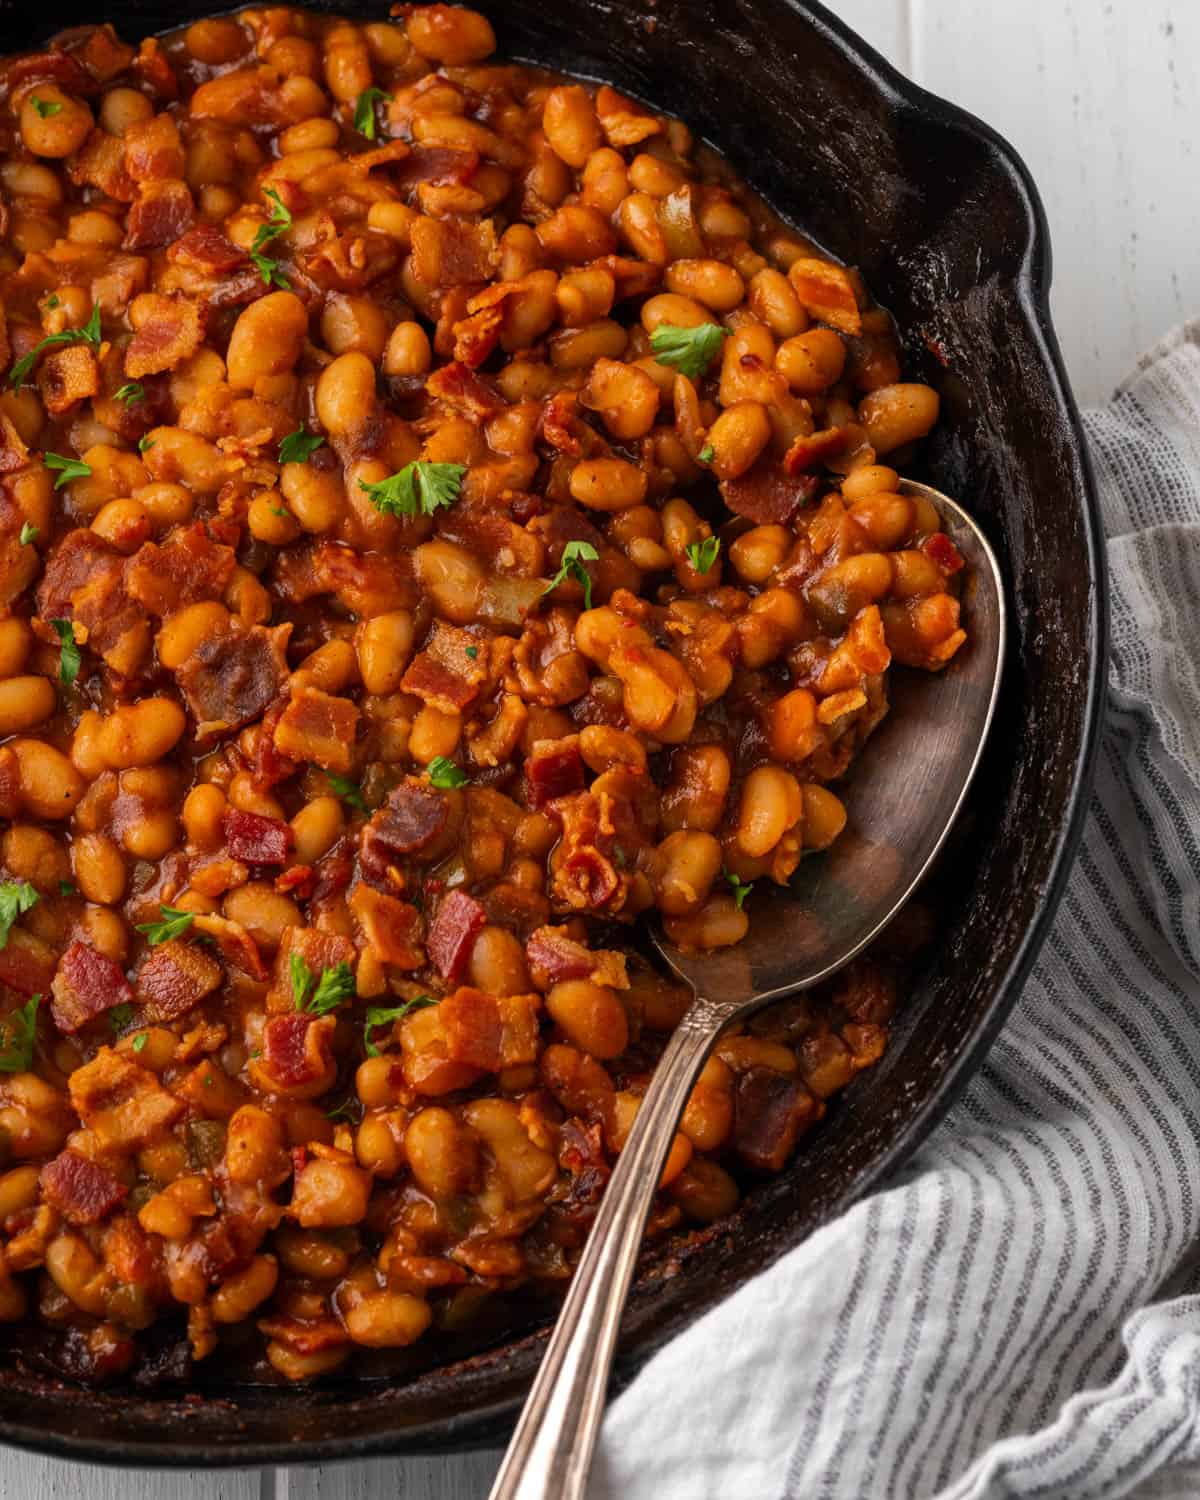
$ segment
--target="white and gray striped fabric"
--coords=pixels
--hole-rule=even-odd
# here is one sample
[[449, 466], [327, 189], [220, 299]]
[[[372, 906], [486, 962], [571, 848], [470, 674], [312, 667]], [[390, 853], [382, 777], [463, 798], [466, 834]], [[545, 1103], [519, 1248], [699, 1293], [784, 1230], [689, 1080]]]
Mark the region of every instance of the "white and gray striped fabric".
[[1182, 329], [1146, 358], [1109, 408], [1086, 418], [1104, 509], [1112, 583], [1112, 657], [1107, 724], [1085, 837], [1058, 918], [1010, 1021], [961, 1103], [897, 1177], [723, 1303], [659, 1353], [610, 1408], [590, 1494], [597, 1500], [856, 1500], [1126, 1497], [1195, 1500], [1200, 1488], [1200, 1239], [1200, 322]]

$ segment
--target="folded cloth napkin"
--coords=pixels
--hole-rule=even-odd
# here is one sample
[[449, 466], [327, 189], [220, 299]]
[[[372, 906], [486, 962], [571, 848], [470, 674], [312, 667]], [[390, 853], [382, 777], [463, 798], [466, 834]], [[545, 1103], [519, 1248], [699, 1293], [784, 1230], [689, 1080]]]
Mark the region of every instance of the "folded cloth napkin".
[[1112, 589], [1112, 648], [1107, 721], [1083, 843], [1056, 921], [1009, 1023], [960, 1103], [897, 1177], [758, 1276], [658, 1353], [609, 1410], [589, 1494], [597, 1500], [853, 1500], [1144, 1497], [1200, 1496], [1200, 1295], [1194, 1248], [1200, 1235], [1200, 323], [1193, 323], [1149, 353], [1109, 407], [1085, 418], [1103, 506]]

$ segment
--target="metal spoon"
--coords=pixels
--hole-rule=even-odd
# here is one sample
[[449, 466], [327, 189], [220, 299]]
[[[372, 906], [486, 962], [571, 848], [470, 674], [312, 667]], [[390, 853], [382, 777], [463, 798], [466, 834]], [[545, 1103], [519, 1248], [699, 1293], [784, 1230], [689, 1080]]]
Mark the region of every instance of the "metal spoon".
[[931, 487], [904, 481], [902, 491], [930, 499], [966, 562], [963, 602], [968, 641], [942, 673], [893, 673], [891, 712], [855, 762], [848, 794], [850, 825], [828, 853], [803, 862], [791, 885], [756, 903], [748, 936], [733, 948], [693, 957], [654, 937], [663, 959], [694, 988], [693, 1002], [665, 1048], [610, 1180], [539, 1369], [491, 1492], [491, 1500], [582, 1500], [602, 1416], [610, 1366], [646, 1220], [669, 1147], [697, 1075], [724, 1028], [768, 1003], [826, 980], [864, 948], [906, 901], [943, 845], [977, 767], [996, 703], [1004, 659], [1005, 609], [1000, 569], [984, 534], [957, 504]]

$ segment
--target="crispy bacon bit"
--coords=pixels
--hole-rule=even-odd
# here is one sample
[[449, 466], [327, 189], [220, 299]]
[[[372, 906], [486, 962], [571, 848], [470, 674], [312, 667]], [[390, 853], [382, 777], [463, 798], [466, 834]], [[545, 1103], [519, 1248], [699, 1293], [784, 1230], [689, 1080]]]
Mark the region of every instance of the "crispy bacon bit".
[[440, 1002], [438, 1012], [449, 1060], [488, 1072], [537, 1061], [539, 998], [535, 995], [493, 996], [465, 986], [456, 990]]
[[167, 253], [168, 260], [209, 275], [216, 276], [231, 271], [245, 261], [245, 253], [211, 223], [199, 223], [191, 229], [171, 246]]
[[598, 89], [595, 102], [598, 118], [609, 144], [618, 149], [637, 144], [650, 137], [662, 132], [662, 124], [658, 119], [643, 112], [633, 102], [605, 84]]
[[184, 1103], [162, 1088], [153, 1074], [105, 1045], [91, 1061], [71, 1074], [67, 1083], [72, 1106], [88, 1128], [95, 1134], [102, 1148], [133, 1149], [147, 1144], [177, 1120], [184, 1110]]
[[138, 196], [129, 210], [124, 247], [135, 250], [164, 247], [176, 240], [191, 226], [195, 216], [195, 208], [191, 193], [186, 183], [179, 180], [168, 179], [143, 182], [137, 189]]
[[138, 190], [125, 169], [123, 144], [121, 139], [101, 129], [94, 129], [80, 150], [68, 161], [67, 172], [72, 182], [78, 186], [90, 185], [97, 188], [108, 197], [122, 203], [132, 202]]
[[28, 448], [7, 415], [0, 413], [0, 474], [12, 473], [26, 466], [29, 461]]
[[443, 977], [453, 982], [460, 978], [467, 964], [476, 936], [486, 922], [486, 913], [480, 904], [464, 892], [455, 890], [442, 899], [427, 936], [427, 946], [430, 962]]
[[423, 919], [415, 906], [381, 892], [362, 881], [355, 889], [348, 903], [361, 927], [368, 946], [377, 960], [406, 971], [421, 968], [425, 961], [425, 950], [421, 942]]
[[316, 885], [316, 871], [311, 865], [296, 865], [277, 876], [274, 882], [274, 889], [281, 894], [294, 894], [298, 900], [306, 901], [310, 900]]
[[393, 183], [404, 192], [412, 194], [421, 183], [443, 186], [465, 184], [474, 176], [480, 164], [479, 154], [475, 150], [444, 146], [415, 145], [390, 175]]
[[301, 264], [305, 274], [326, 290], [358, 291], [374, 283], [392, 271], [400, 257], [399, 249], [391, 237], [378, 233], [353, 230], [322, 242], [301, 256]]
[[[366, 617], [402, 608], [412, 608], [418, 602], [411, 560], [407, 555], [392, 557], [377, 553], [364, 556], [346, 546], [334, 543], [322, 543], [309, 558], [310, 580], [306, 586], [310, 593], [332, 592], [347, 609]], [[287, 592], [287, 581], [280, 575], [281, 592]], [[293, 597], [300, 598], [308, 596], [302, 587]]]
[[419, 780], [409, 780], [393, 789], [386, 803], [362, 829], [360, 862], [363, 873], [373, 880], [387, 880], [387, 870], [403, 856], [417, 852], [432, 842], [445, 827], [449, 814], [448, 800], [443, 792]]
[[491, 278], [499, 262], [499, 253], [494, 224], [489, 219], [478, 223], [435, 219], [420, 215], [411, 227], [412, 273], [415, 281], [433, 287], [482, 283]]
[[44, 1197], [71, 1222], [77, 1225], [92, 1225], [100, 1222], [127, 1196], [128, 1190], [107, 1168], [70, 1148], [62, 1152], [42, 1169], [39, 1180]]
[[798, 436], [793, 442], [783, 460], [783, 465], [787, 474], [792, 476], [821, 466], [829, 459], [844, 452], [852, 436], [851, 429], [844, 427], [833, 427]]
[[788, 276], [797, 298], [810, 316], [846, 334], [857, 336], [862, 333], [862, 321], [855, 287], [850, 275], [845, 268], [823, 260], [803, 258], [797, 260], [789, 267]]
[[427, 394], [443, 402], [450, 407], [477, 421], [484, 421], [505, 409], [505, 403], [489, 383], [459, 360], [437, 369], [428, 377], [425, 387]]
[[148, 955], [135, 976], [136, 994], [148, 1020], [160, 1022], [175, 1020], [186, 1014], [219, 988], [223, 975], [220, 964], [197, 944], [173, 940], [159, 946]]
[[283, 1008], [291, 1009], [295, 1003], [291, 979], [291, 960], [294, 953], [302, 958], [310, 971], [315, 975], [344, 962], [353, 966], [356, 959], [354, 944], [346, 937], [308, 927], [288, 928], [275, 958], [271, 1001]]
[[92, 350], [81, 344], [50, 352], [43, 360], [38, 375], [38, 384], [44, 405], [51, 414], [57, 416], [69, 411], [76, 404], [97, 394], [99, 390], [98, 366]]
[[937, 532], [926, 537], [920, 544], [920, 550], [948, 576], [956, 573], [964, 567], [964, 559], [953, 542], [945, 533]]
[[231, 807], [224, 812], [223, 827], [227, 849], [232, 857], [250, 864], [283, 864], [287, 861], [294, 843], [293, 831], [286, 822]]
[[179, 87], [175, 74], [157, 39], [152, 36], [142, 39], [137, 56], [133, 60], [134, 71], [157, 96], [168, 101], [178, 97]]
[[454, 341], [454, 359], [474, 368], [483, 363], [497, 346], [504, 315], [503, 305], [496, 304], [482, 308], [453, 325]]
[[110, 317], [119, 317], [123, 315], [134, 296], [145, 288], [149, 278], [149, 266], [146, 257], [113, 253], [105, 262], [102, 270], [91, 279], [90, 288], [93, 302], [101, 307], [103, 313]]
[[413, 658], [401, 682], [401, 690], [414, 694], [445, 713], [461, 713], [477, 700], [487, 675], [475, 637], [459, 627], [448, 625], [438, 620], [425, 648]]
[[233, 549], [212, 541], [203, 523], [198, 522], [173, 536], [164, 546], [147, 542], [129, 562], [127, 581], [130, 596], [153, 614], [163, 617], [193, 603], [222, 597], [237, 564]]
[[280, 692], [289, 673], [284, 649], [290, 627], [284, 626], [269, 630], [257, 625], [245, 630], [234, 627], [227, 633], [207, 637], [176, 671], [176, 680], [197, 722], [197, 735], [227, 734], [259, 718]]
[[818, 1111], [817, 1101], [799, 1079], [761, 1066], [754, 1066], [739, 1077], [735, 1094], [734, 1143], [743, 1160], [756, 1169], [777, 1172], [786, 1164], [800, 1134], [815, 1121]]
[[565, 927], [540, 927], [532, 934], [526, 945], [526, 959], [535, 984], [543, 992], [562, 980], [586, 978], [597, 984], [623, 989], [630, 987], [624, 954], [611, 950], [592, 950], [571, 938]]
[[555, 798], [567, 796], [584, 788], [584, 768], [579, 746], [579, 735], [573, 734], [557, 739], [536, 740], [532, 745], [525, 766], [529, 802], [531, 807], [539, 809]]
[[11, 98], [24, 93], [23, 84], [53, 83], [70, 93], [92, 98], [99, 90], [95, 79], [86, 71], [73, 53], [57, 49], [40, 52], [6, 60], [4, 69], [5, 81]]
[[401, 140], [395, 139], [382, 144], [370, 151], [357, 154], [349, 159], [349, 164], [354, 171], [364, 174], [378, 167], [392, 164], [403, 161], [411, 154], [413, 148]]
[[10, 932], [7, 944], [0, 952], [0, 984], [27, 996], [46, 992], [51, 986], [55, 968], [53, 953], [41, 940], [25, 932], [15, 930]]
[[144, 293], [133, 300], [129, 310], [130, 320], [136, 331], [126, 351], [124, 365], [126, 374], [133, 378], [173, 369], [196, 353], [204, 337], [204, 320], [200, 306], [185, 296]]
[[359, 709], [346, 698], [330, 695], [312, 687], [303, 687], [292, 699], [276, 726], [274, 737], [276, 747], [280, 753], [296, 760], [312, 762], [338, 773], [349, 771], [352, 763], [354, 742], [360, 715]]
[[67, 948], [59, 962], [52, 986], [51, 1016], [58, 1030], [66, 1034], [74, 1033], [96, 1016], [113, 1006], [131, 1002], [134, 995], [122, 969], [117, 963], [82, 941], [76, 940]]
[[620, 881], [614, 865], [595, 848], [583, 847], [566, 857], [558, 866], [555, 877], [555, 894], [565, 901], [567, 906], [583, 910], [600, 910], [610, 903], [620, 888]]
[[47, 560], [38, 595], [38, 612], [45, 619], [72, 617], [88, 629], [88, 646], [100, 653], [114, 670], [127, 674], [137, 669], [150, 646], [149, 626], [126, 587], [126, 561], [112, 546], [86, 527], [69, 531]]
[[819, 477], [809, 474], [791, 476], [784, 472], [768, 454], [762, 458], [746, 473], [734, 479], [726, 479], [719, 482], [722, 496], [729, 509], [757, 524], [787, 524], [798, 508], [811, 503], [820, 487]]
[[557, 392], [544, 403], [541, 426], [544, 441], [560, 452], [573, 456], [581, 456], [583, 431], [586, 425], [578, 412], [578, 392], [563, 389]]
[[185, 173], [186, 161], [183, 144], [175, 121], [165, 112], [152, 115], [148, 120], [136, 122], [127, 126], [123, 133], [126, 169], [132, 179], [138, 183], [158, 179], [182, 179]]
[[254, 1068], [255, 1076], [277, 1091], [319, 1091], [331, 1081], [335, 1065], [332, 1057], [331, 1044], [336, 1021], [332, 1016], [317, 1018], [305, 1011], [270, 1016], [263, 1027], [261, 1064]]

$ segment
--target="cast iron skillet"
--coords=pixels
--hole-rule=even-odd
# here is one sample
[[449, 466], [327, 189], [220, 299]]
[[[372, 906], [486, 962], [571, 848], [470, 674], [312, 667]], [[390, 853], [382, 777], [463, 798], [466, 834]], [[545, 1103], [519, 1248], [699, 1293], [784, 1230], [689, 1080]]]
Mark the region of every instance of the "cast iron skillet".
[[[910, 85], [815, 2], [791, 0], [475, 0], [494, 19], [504, 54], [611, 81], [684, 118], [781, 211], [842, 259], [859, 267], [907, 336], [909, 367], [941, 388], [944, 417], [924, 455], [925, 477], [974, 509], [998, 550], [1010, 584], [1010, 665], [996, 724], [953, 860], [942, 934], [906, 1005], [886, 1059], [852, 1088], [784, 1175], [751, 1192], [732, 1222], [652, 1257], [630, 1305], [617, 1379], [626, 1381], [655, 1346], [847, 1205], [915, 1149], [978, 1063], [1009, 1011], [1047, 930], [1083, 820], [1101, 704], [1105, 654], [1105, 592], [1101, 529], [1075, 407], [1065, 380], [1048, 312], [1049, 250], [1043, 212], [1024, 167], [1005, 143], [975, 119]], [[60, 1455], [128, 1465], [269, 1464], [476, 1445], [503, 1435], [540, 1354], [537, 1336], [498, 1342], [490, 1350], [408, 1377], [324, 1385], [315, 1390], [227, 1385], [188, 1401], [124, 1392], [91, 1393], [42, 1379], [12, 1361], [0, 1373], [0, 1439]], [[26, 50], [55, 30], [97, 19], [86, 0], [51, 2], [44, 26], [24, 0], [0, 0], [0, 51]], [[228, 3], [115, 0], [104, 11], [128, 40], [227, 8]], [[327, 8], [383, 17], [387, 2], [331, 4]]]

